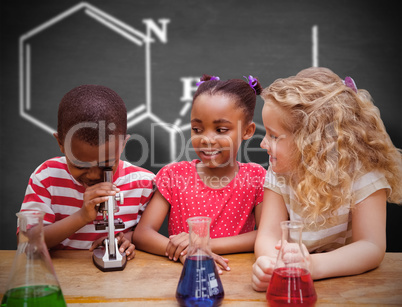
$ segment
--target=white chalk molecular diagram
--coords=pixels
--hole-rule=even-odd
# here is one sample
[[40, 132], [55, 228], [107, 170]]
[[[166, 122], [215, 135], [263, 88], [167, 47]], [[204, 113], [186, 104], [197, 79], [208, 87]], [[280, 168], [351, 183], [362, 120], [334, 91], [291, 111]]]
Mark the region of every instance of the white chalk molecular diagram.
[[[20, 36], [19, 44], [19, 112], [21, 117], [50, 134], [54, 133], [55, 129], [34, 115], [31, 111], [31, 47], [28, 40], [45, 30], [55, 25], [64, 19], [82, 10], [88, 17], [93, 19], [135, 45], [145, 48], [145, 102], [128, 111], [127, 116], [127, 127], [129, 128], [147, 119], [149, 119], [156, 123], [168, 133], [170, 145], [170, 161], [174, 161], [177, 156], [177, 149], [175, 145], [177, 141], [177, 136], [183, 136], [181, 132], [191, 129], [190, 123], [182, 123], [182, 119], [187, 113], [191, 107], [192, 93], [196, 90], [195, 83], [200, 79], [196, 77], [192, 77], [180, 78], [183, 85], [183, 95], [180, 99], [184, 104], [179, 113], [180, 116], [172, 123], [167, 123], [157, 116], [152, 111], [151, 82], [151, 43], [154, 43], [153, 35], [157, 37], [162, 43], [167, 43], [167, 26], [171, 20], [167, 19], [159, 19], [157, 24], [153, 19], [143, 19], [143, 22], [146, 26], [146, 34], [141, 32], [86, 2], [82, 2]], [[318, 28], [315, 24], [312, 28], [312, 66], [318, 66]], [[256, 123], [258, 130], [265, 131], [264, 127], [260, 124]]]

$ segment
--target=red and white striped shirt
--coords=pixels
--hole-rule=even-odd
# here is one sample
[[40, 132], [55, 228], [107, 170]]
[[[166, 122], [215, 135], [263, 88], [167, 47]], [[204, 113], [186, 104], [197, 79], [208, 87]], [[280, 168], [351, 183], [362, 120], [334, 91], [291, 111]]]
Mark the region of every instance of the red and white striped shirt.
[[[44, 221], [44, 225], [48, 225], [61, 220], [78, 211], [82, 206], [85, 187], [75, 180], [68, 170], [65, 157], [57, 157], [46, 161], [38, 167], [30, 177], [21, 210], [40, 210], [45, 212]], [[137, 224], [145, 208], [152, 196], [155, 189], [153, 183], [154, 173], [121, 160], [113, 178], [114, 183], [124, 195], [124, 204], [119, 204], [119, 211], [115, 213], [115, 218], [121, 218], [125, 225], [124, 229], [117, 229], [116, 232], [128, 232]], [[95, 225], [91, 222], [84, 226], [74, 234], [60, 243], [55, 249], [89, 249], [93, 241], [101, 237], [107, 236], [107, 230], [95, 230]], [[97, 221], [102, 219], [102, 215], [98, 213]]]

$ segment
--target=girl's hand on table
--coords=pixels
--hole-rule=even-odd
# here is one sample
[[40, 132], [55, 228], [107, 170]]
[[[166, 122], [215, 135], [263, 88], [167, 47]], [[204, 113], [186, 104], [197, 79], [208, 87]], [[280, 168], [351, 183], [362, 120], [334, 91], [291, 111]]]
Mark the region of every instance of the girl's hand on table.
[[[215, 262], [216, 267], [218, 272], [218, 274], [223, 274], [222, 268], [227, 271], [230, 271], [230, 267], [228, 265], [229, 259], [223, 257], [214, 253], [212, 253], [212, 256]], [[181, 255], [179, 258], [181, 263], [184, 264], [186, 257], [186, 255]]]
[[[253, 265], [252, 270], [252, 286], [255, 291], [266, 291], [273, 273], [277, 259], [277, 254], [270, 256], [259, 256]], [[276, 251], [279, 251], [281, 244], [280, 240], [275, 246]]]
[[223, 257], [214, 253], [212, 253], [212, 255], [216, 265], [218, 273], [221, 274], [223, 274], [222, 268], [223, 269], [226, 271], [230, 271], [230, 267], [228, 265], [229, 259]]
[[260, 256], [253, 265], [252, 270], [253, 274], [252, 275], [252, 286], [254, 290], [259, 291], [266, 291], [268, 287], [274, 268], [276, 261], [277, 260], [273, 258], [268, 256]]
[[301, 262], [304, 262], [311, 274], [311, 258], [309, 253], [305, 245], [301, 243], [301, 247], [302, 249], [301, 251], [297, 243], [289, 243], [285, 241], [282, 248], [282, 260], [285, 264], [289, 264]]
[[179, 260], [181, 256], [185, 256], [187, 254], [187, 250], [189, 243], [189, 234], [185, 232], [183, 232], [177, 235], [173, 235], [169, 237], [169, 242], [166, 247], [166, 250], [165, 255], [171, 260], [175, 261]]

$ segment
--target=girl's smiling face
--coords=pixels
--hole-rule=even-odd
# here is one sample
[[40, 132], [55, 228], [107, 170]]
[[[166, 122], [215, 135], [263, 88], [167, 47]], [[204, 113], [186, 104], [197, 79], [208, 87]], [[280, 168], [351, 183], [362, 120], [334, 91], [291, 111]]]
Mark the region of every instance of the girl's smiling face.
[[236, 161], [237, 152], [242, 141], [248, 139], [254, 134], [255, 128], [255, 123], [244, 123], [244, 111], [236, 105], [232, 98], [224, 95], [216, 95], [202, 94], [196, 98], [193, 104], [191, 114], [191, 126], [192, 130], [191, 135], [192, 145], [196, 153], [205, 166], [210, 168], [223, 167], [230, 167], [237, 166]]
[[263, 123], [266, 130], [266, 134], [263, 140], [260, 144], [261, 148], [265, 149], [270, 157], [269, 160], [272, 170], [276, 173], [283, 174], [289, 173], [292, 169], [293, 162], [292, 156], [294, 155], [295, 147], [292, 134], [283, 127], [281, 120], [286, 114], [284, 111], [270, 103], [265, 102], [262, 112]]

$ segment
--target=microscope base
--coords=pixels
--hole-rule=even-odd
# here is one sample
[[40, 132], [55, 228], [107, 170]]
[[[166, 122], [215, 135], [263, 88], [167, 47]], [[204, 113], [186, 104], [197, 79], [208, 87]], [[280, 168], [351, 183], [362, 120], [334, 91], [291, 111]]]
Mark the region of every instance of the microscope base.
[[126, 255], [125, 253], [120, 253], [117, 248], [116, 253], [116, 257], [111, 257], [108, 252], [107, 248], [102, 247], [94, 250], [93, 255], [93, 262], [97, 268], [104, 272], [111, 271], [117, 271], [124, 270], [125, 267], [127, 262]]

